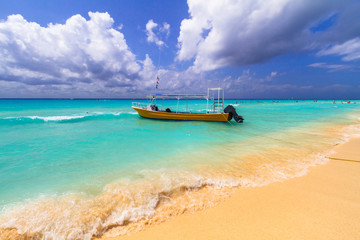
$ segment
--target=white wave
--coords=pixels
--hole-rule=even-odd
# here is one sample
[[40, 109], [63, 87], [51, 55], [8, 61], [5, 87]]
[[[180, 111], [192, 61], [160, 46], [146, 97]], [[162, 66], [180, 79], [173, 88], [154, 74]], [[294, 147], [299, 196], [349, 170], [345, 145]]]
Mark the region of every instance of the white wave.
[[85, 117], [86, 116], [21, 116], [17, 117], [6, 117], [2, 119], [12, 119], [16, 120], [29, 119], [35, 120], [37, 119], [45, 121], [59, 121], [66, 120], [77, 119]]
[[23, 116], [5, 117], [1, 119], [14, 120], [24, 120], [28, 119], [35, 120], [42, 120], [46, 122], [51, 121], [63, 121], [77, 119], [81, 119], [87, 117], [96, 116], [100, 116], [105, 115], [103, 116], [110, 115], [117, 116], [129, 114], [132, 115], [137, 115], [137, 112], [131, 112], [133, 111], [129, 112], [87, 112], [86, 115], [79, 115], [81, 114], [75, 115], [71, 115], [51, 116], [36, 116], [38, 115], [30, 116]]
[[126, 179], [105, 186], [103, 193], [95, 197], [87, 197], [81, 194], [68, 194], [58, 197], [44, 197], [27, 202], [23, 204], [6, 209], [0, 216], [0, 227], [10, 229], [15, 228], [20, 233], [25, 234], [30, 238], [35, 232], [43, 239], [90, 239], [94, 236], [101, 234], [110, 227], [123, 225], [130, 222], [134, 223], [143, 219], [149, 219], [154, 216], [161, 201], [165, 201], [169, 204], [179, 208], [184, 207], [178, 202], [169, 201], [173, 193], [184, 191], [184, 194], [190, 194], [187, 190], [196, 190], [206, 186], [216, 189], [229, 188], [240, 186], [247, 187], [263, 186], [275, 181], [283, 181], [290, 178], [303, 176], [307, 173], [309, 167], [327, 163], [329, 160], [326, 156], [330, 153], [326, 152], [321, 154], [311, 154], [304, 159], [292, 162], [288, 165], [273, 163], [264, 165], [265, 172], [260, 171], [253, 176], [238, 177], [227, 175], [209, 177], [191, 172], [162, 169], [154, 170], [143, 170], [138, 173], [144, 177], [134, 182]]
[[114, 114], [112, 112], [108, 113], [102, 112], [92, 112], [89, 114], [99, 115], [112, 114]]
[[120, 112], [117, 114], [114, 115], [128, 114], [133, 115], [137, 115], [137, 112], [133, 111], [135, 112]]
[[267, 163], [263, 165], [257, 171], [257, 176], [253, 179], [248, 186], [256, 187], [261, 186], [265, 186], [271, 183], [276, 182], [281, 182], [289, 179], [303, 176], [307, 174], [310, 167], [314, 167], [319, 165], [323, 165], [330, 161], [330, 160], [327, 156], [331, 155], [334, 151], [333, 150], [329, 150], [321, 153], [314, 153], [300, 159], [289, 159], [286, 164], [278, 162], [271, 163]]
[[46, 121], [44, 122], [51, 121], [57, 121], [68, 120], [84, 118], [86, 116], [77, 115], [75, 116], [43, 116], [45, 117], [39, 116], [28, 116], [26, 117], [34, 120], [35, 119], [40, 119]]
[[0, 228], [16, 228], [20, 234], [26, 234], [30, 239], [35, 232], [43, 239], [89, 239], [102, 233], [111, 226], [122, 225], [129, 222], [136, 222], [142, 219], [148, 219], [154, 216], [157, 207], [160, 201], [168, 201], [172, 193], [181, 191], [183, 189], [198, 189], [205, 186], [211, 186], [219, 188], [236, 186], [239, 184], [232, 179], [213, 179], [185, 172], [179, 174], [178, 172], [163, 172], [163, 169], [158, 171], [153, 171], [143, 172], [145, 179], [133, 182], [125, 180], [106, 185], [103, 193], [95, 197], [88, 197], [81, 194], [67, 194], [58, 197], [54, 196], [45, 196], [33, 200], [29, 200], [22, 204], [9, 206], [5, 209], [0, 216]]
[[124, 114], [128, 114], [135, 115], [138, 113], [134, 111], [129, 111], [131, 112], [96, 112], [90, 113], [88, 114], [95, 115], [111, 115], [118, 116]]
[[131, 112], [118, 112], [108, 113], [114, 115], [114, 116], [125, 115], [123, 114], [137, 115], [137, 112], [133, 111]]

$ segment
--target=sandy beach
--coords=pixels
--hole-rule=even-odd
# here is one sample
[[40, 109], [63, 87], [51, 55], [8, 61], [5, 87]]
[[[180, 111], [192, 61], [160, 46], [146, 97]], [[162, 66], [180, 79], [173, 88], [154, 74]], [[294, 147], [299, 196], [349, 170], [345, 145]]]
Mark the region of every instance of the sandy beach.
[[240, 188], [230, 197], [215, 207], [192, 213], [187, 213], [160, 224], [155, 224], [146, 228], [142, 231], [119, 237], [108, 237], [104, 234], [103, 239], [124, 239], [128, 240], [143, 239], [360, 239], [360, 152], [360, 138], [355, 138], [344, 144], [334, 147], [335, 153], [330, 156], [332, 160], [326, 164], [310, 168], [309, 173], [302, 177], [290, 179], [283, 182], [273, 183], [264, 187]]

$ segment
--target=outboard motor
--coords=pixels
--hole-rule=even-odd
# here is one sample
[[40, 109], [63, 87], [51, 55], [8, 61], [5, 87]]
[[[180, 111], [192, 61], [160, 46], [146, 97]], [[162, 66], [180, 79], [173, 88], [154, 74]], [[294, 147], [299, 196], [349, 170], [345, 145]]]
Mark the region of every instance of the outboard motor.
[[229, 122], [234, 116], [234, 120], [239, 123], [242, 123], [244, 119], [243, 118], [242, 116], [238, 115], [235, 109], [232, 105], [228, 105], [224, 110], [224, 113], [229, 113], [228, 120]]

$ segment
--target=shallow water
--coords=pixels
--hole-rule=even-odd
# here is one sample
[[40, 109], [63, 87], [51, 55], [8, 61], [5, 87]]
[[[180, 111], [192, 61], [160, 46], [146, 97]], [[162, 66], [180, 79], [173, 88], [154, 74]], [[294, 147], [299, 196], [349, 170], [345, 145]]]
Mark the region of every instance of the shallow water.
[[[227, 100], [224, 105], [234, 104], [238, 113], [245, 118], [244, 123], [221, 123], [149, 120], [139, 117], [131, 107], [132, 100], [0, 100], [0, 205], [3, 209], [0, 216], [0, 228], [16, 228], [19, 233], [51, 239], [56, 238], [78, 239], [100, 234], [110, 227], [153, 217], [161, 202], [169, 202], [187, 192], [207, 187], [217, 189], [236, 186], [259, 186], [305, 174], [308, 167], [328, 161], [323, 155], [334, 145], [344, 141], [352, 135], [360, 134], [360, 101], [343, 102], [339, 101], [317, 101]], [[205, 111], [206, 103], [199, 100], [189, 100], [190, 111]], [[176, 101], [170, 101], [164, 107], [176, 108]], [[186, 110], [186, 102], [180, 102], [179, 110]]]

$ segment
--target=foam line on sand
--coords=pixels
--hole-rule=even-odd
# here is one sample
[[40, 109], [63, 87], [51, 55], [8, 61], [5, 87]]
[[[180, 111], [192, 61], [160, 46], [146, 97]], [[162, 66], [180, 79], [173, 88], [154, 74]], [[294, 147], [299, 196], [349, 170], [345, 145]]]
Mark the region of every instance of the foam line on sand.
[[[354, 162], [331, 160], [329, 163], [311, 168], [309, 173], [305, 176], [271, 184], [264, 187], [239, 188], [232, 196], [215, 207], [199, 211], [192, 214], [185, 214], [160, 224], [153, 225], [140, 232], [130, 234], [130, 235], [111, 238], [104, 235], [102, 239], [122, 239], [126, 240], [147, 239], [272, 239], [360, 239], [359, 223], [360, 219], [360, 163]], [[355, 138], [344, 144], [335, 147], [335, 153], [328, 157], [347, 159], [360, 160], [360, 138]]]

